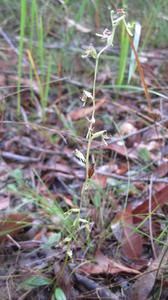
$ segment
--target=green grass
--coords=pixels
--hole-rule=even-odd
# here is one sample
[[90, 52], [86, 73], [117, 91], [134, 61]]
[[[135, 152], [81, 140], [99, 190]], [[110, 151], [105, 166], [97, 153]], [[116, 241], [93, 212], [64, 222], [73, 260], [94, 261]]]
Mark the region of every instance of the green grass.
[[124, 81], [124, 77], [126, 69], [127, 60], [128, 58], [129, 40], [124, 24], [122, 24], [121, 27], [122, 27], [121, 32], [120, 49], [120, 64], [119, 69], [118, 76], [116, 84], [118, 85], [122, 85], [123, 81]]
[[[65, 5], [60, 5], [55, 8], [55, 12], [53, 12], [53, 4], [49, 2], [49, 6], [45, 6], [44, 1], [39, 1], [33, 0], [29, 3], [32, 4], [26, 9], [27, 2], [23, 0], [21, 3], [20, 37], [18, 67], [18, 86], [17, 107], [18, 115], [20, 115], [20, 102], [21, 100], [20, 91], [22, 71], [22, 59], [24, 47], [23, 39], [28, 37], [28, 45], [40, 74], [41, 86], [45, 85], [46, 87], [40, 89], [41, 104], [43, 113], [43, 120], [45, 123], [46, 117], [46, 109], [48, 104], [49, 86], [49, 81], [54, 69], [56, 71], [58, 66], [57, 63], [58, 51], [46, 51], [44, 44], [48, 39], [47, 35], [51, 31], [56, 31], [54, 29], [56, 17], [60, 18], [61, 13], [64, 16], [66, 11], [69, 17], [78, 23], [78, 22], [87, 26], [91, 26], [95, 25], [95, 8], [98, 11], [100, 20], [100, 26], [104, 26], [109, 27], [109, 23], [105, 15], [107, 12], [108, 1], [95, 1], [96, 5], [91, 4], [88, 0], [82, 0], [80, 4], [76, 5], [71, 1], [65, 1]], [[167, 32], [165, 29], [167, 25], [166, 21], [163, 16], [167, 11], [166, 1], [155, 1], [151, 4], [140, 0], [135, 3], [128, 3], [128, 11], [131, 19], [136, 21], [136, 13], [137, 15], [137, 20], [141, 21], [142, 29], [147, 28], [145, 34], [142, 38], [142, 44], [140, 50], [146, 45], [163, 46], [166, 39]], [[117, 85], [123, 85], [128, 58], [128, 38], [124, 31], [126, 31], [122, 25], [122, 30], [120, 42], [121, 49], [120, 56], [120, 65], [116, 79]], [[61, 38], [66, 39], [67, 44], [73, 43], [74, 39], [80, 44], [79, 36], [83, 33], [77, 32], [74, 26], [73, 26], [67, 31], [63, 23], [62, 23], [57, 34]], [[62, 68], [66, 70], [67, 76], [71, 67], [72, 62], [75, 58], [76, 52], [72, 53], [72, 59], [67, 61], [68, 51], [65, 46], [62, 50]], [[12, 5], [9, 0], [3, 2], [6, 9], [6, 11], [12, 12], [13, 21], [15, 22], [18, 14], [19, 5], [13, 0]], [[33, 74], [31, 64], [30, 67], [30, 79], [33, 80]], [[119, 1], [114, 1], [114, 7], [118, 7]], [[48, 19], [44, 21], [44, 14], [48, 14]], [[34, 46], [34, 40], [38, 40], [38, 45]], [[50, 55], [53, 59], [49, 59]], [[52, 64], [49, 62], [52, 60]]]
[[[48, 98], [50, 86], [50, 79], [52, 68], [52, 56], [53, 55], [49, 54], [48, 62], [46, 65], [46, 56], [44, 44], [44, 28], [42, 16], [39, 16], [38, 11], [37, 3], [36, 0], [33, 0], [32, 4], [31, 15], [32, 15], [30, 25], [30, 37], [29, 41], [31, 56], [32, 54], [33, 37], [35, 36], [35, 35], [34, 31], [36, 27], [36, 30], [38, 45], [37, 50], [39, 60], [39, 64], [40, 76], [37, 76], [38, 68], [31, 65], [30, 66], [30, 77], [31, 81], [33, 78], [32, 69], [33, 67], [35, 75], [38, 80], [38, 81], [40, 92], [40, 97], [42, 109], [42, 119], [45, 124], [46, 120], [46, 110], [48, 102]], [[35, 65], [36, 67], [36, 65], [35, 61], [33, 65]]]
[[[80, 22], [80, 21], [82, 18], [84, 14], [86, 7], [87, 3], [88, 5], [88, 0], [82, 0], [80, 5], [79, 8], [79, 9], [74, 17], [74, 21], [77, 23]], [[74, 32], [74, 26], [72, 26], [67, 35], [67, 43], [68, 45], [71, 40], [72, 36]]]
[[20, 116], [21, 108], [21, 97], [20, 92], [21, 82], [22, 68], [22, 64], [23, 48], [24, 40], [23, 42], [24, 36], [26, 23], [27, 11], [27, 1], [25, 0], [21, 0], [21, 12], [20, 29], [20, 38], [19, 51], [18, 68], [18, 83], [17, 90], [18, 94], [17, 99], [17, 110], [18, 116]]

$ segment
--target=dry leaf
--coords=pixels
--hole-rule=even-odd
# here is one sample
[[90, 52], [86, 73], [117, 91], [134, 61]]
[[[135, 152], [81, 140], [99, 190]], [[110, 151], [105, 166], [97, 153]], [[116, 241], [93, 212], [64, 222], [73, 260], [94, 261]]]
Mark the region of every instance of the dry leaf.
[[116, 237], [119, 242], [121, 242], [121, 249], [123, 254], [128, 258], [132, 260], [135, 260], [140, 258], [142, 254], [142, 236], [134, 230], [135, 226], [133, 222], [133, 217], [132, 210], [130, 204], [128, 204], [127, 208], [118, 214], [115, 219], [115, 222], [112, 223], [111, 228]]
[[25, 224], [30, 225], [32, 222], [32, 218], [27, 216], [23, 214], [15, 213], [17, 214], [12, 214], [4, 215], [0, 217], [0, 231], [1, 233], [0, 238], [0, 242], [1, 246], [5, 241], [6, 239], [6, 235], [9, 234], [13, 237], [23, 228], [27, 225]]
[[164, 162], [154, 171], [153, 175], [155, 178], [164, 177], [168, 172], [168, 162]]
[[72, 208], [74, 207], [73, 201], [71, 200], [70, 196], [66, 196], [62, 194], [58, 193], [57, 196], [58, 197], [59, 197], [64, 200], [67, 205]]
[[[69, 117], [74, 121], [84, 118], [91, 114], [93, 110], [92, 105], [91, 107], [81, 108], [68, 114], [68, 118]], [[97, 99], [96, 102], [95, 110], [97, 110], [104, 106], [107, 102], [107, 98], [105, 97], [102, 99]]]
[[128, 273], [139, 274], [140, 272], [134, 269], [129, 268], [125, 266], [122, 264], [118, 263], [111, 259], [110, 259], [106, 256], [98, 249], [95, 254], [94, 261], [95, 259], [96, 264], [91, 263], [87, 263], [77, 270], [80, 272], [88, 273], [89, 275], [94, 274], [99, 274], [103, 273], [108, 274], [115, 274], [123, 272]]
[[161, 251], [161, 252], [157, 259], [155, 259], [151, 265], [152, 266], [149, 266], [146, 273], [142, 274], [142, 276], [138, 278], [131, 288], [130, 296], [130, 300], [135, 300], [133, 299], [140, 300], [146, 300], [150, 299], [148, 297], [154, 285], [156, 278], [157, 271], [160, 265], [162, 265], [161, 266], [159, 274], [160, 276], [166, 264], [168, 259], [168, 251], [166, 252], [168, 242], [168, 238], [163, 248]]
[[7, 196], [0, 196], [0, 210], [3, 210], [9, 208], [9, 197]]
[[[168, 185], [162, 185], [162, 188], [155, 193], [152, 197], [152, 211], [156, 210], [160, 207], [161, 207], [167, 203], [168, 199]], [[134, 223], [138, 223], [142, 221], [147, 215], [149, 212], [149, 199], [147, 198], [143, 203], [139, 205], [135, 208], [132, 210], [133, 218]]]
[[107, 176], [100, 174], [94, 174], [93, 179], [94, 183], [96, 183], [99, 187], [103, 189], [106, 188], [107, 178]]
[[92, 163], [89, 168], [88, 173], [88, 177], [91, 178], [94, 173], [95, 169], [95, 163]]
[[121, 220], [122, 222], [122, 230], [123, 228], [122, 237], [122, 241], [121, 245], [122, 253], [127, 257], [131, 259], [137, 259], [141, 257], [142, 255], [142, 236], [132, 228], [135, 228], [135, 226], [133, 222], [133, 217], [131, 207], [129, 204], [126, 209], [122, 214]]
[[129, 148], [129, 150], [123, 145], [119, 145], [116, 143], [112, 143], [110, 144], [105, 148], [111, 150], [119, 154], [119, 155], [133, 159], [138, 159], [138, 157], [136, 152], [133, 148], [133, 151], [132, 149], [130, 150]]

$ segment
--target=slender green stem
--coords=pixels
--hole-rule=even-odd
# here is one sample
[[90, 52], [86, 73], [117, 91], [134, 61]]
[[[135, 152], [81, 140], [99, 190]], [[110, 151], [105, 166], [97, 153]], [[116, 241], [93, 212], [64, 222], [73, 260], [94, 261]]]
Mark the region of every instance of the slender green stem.
[[90, 150], [92, 139], [92, 132], [90, 129], [89, 135], [88, 146], [87, 147], [86, 162], [86, 182], [88, 182], [89, 178], [88, 177], [89, 163], [89, 158]]
[[99, 57], [97, 57], [95, 67], [94, 79], [93, 86], [93, 95], [92, 93], [93, 97], [92, 99], [93, 105], [92, 116], [92, 120], [94, 120], [95, 110], [95, 104], [96, 100], [95, 102], [96, 92], [96, 83], [98, 68], [99, 61]]
[[[95, 66], [94, 78], [93, 82], [92, 101], [93, 106], [92, 109], [92, 116], [90, 121], [90, 125], [88, 131], [88, 141], [86, 157], [86, 174], [85, 181], [82, 188], [81, 195], [81, 199], [80, 208], [81, 208], [84, 197], [85, 191], [86, 188], [89, 180], [88, 174], [89, 166], [89, 161], [90, 151], [92, 140], [92, 133], [93, 125], [95, 122], [95, 116], [96, 98], [96, 83], [98, 70], [99, 62], [100, 57], [102, 53], [108, 49], [111, 45], [108, 45], [108, 44], [102, 49], [101, 49], [97, 56]], [[114, 25], [111, 37], [111, 41], [113, 41], [116, 27]]]
[[[96, 59], [95, 68], [94, 76], [93, 87], [93, 91], [92, 96], [93, 96], [92, 100], [93, 104], [92, 117], [92, 121], [96, 120], [95, 119], [95, 109], [96, 99], [95, 101], [96, 95], [96, 85], [97, 75], [98, 71], [99, 59], [101, 55], [108, 47], [109, 46], [105, 46], [98, 54]], [[91, 122], [91, 130], [92, 128], [93, 122], [92, 124]]]
[[[92, 113], [92, 117], [91, 119], [89, 128], [88, 133], [88, 141], [86, 157], [86, 178], [82, 189], [81, 196], [81, 203], [84, 197], [84, 188], [86, 188], [89, 179], [88, 177], [89, 163], [89, 159], [90, 151], [92, 140], [92, 133], [93, 125], [95, 122], [95, 115], [96, 97], [96, 84], [98, 69], [99, 63], [99, 59], [102, 53], [110, 47], [107, 44], [98, 54], [96, 60], [95, 67], [94, 78], [93, 85], [92, 100], [93, 106]], [[113, 31], [115, 31], [115, 26], [114, 29]], [[114, 33], [113, 36], [114, 38]]]

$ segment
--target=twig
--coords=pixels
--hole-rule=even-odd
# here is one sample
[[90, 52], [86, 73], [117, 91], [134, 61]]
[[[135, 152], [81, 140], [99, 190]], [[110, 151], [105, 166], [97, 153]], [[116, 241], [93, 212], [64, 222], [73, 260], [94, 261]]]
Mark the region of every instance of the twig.
[[6, 236], [16, 247], [17, 245], [17, 247], [20, 251], [21, 247], [14, 239], [13, 239], [11, 235], [7, 234]]
[[[35, 146], [31, 144], [30, 143], [28, 138], [24, 137], [23, 137], [20, 142], [22, 146], [23, 145], [25, 147], [26, 147], [32, 150], [37, 152], [51, 154], [55, 155], [56, 154], [56, 150], [45, 149], [40, 147]], [[60, 154], [62, 153], [61, 151]]]
[[41, 157], [41, 155], [37, 158], [23, 156], [16, 154], [4, 151], [0, 151], [0, 156], [1, 156], [6, 159], [17, 161], [21, 163], [35, 163], [40, 161]]
[[[4, 31], [0, 26], [0, 34], [8, 44], [19, 57], [19, 50], [15, 47], [13, 43], [9, 37]], [[25, 59], [24, 57], [23, 59], [24, 65], [27, 66], [28, 64], [28, 63]]]
[[27, 296], [28, 295], [31, 293], [31, 290], [29, 290], [25, 292], [22, 296], [17, 299], [19, 300], [24, 300]]
[[[107, 172], [101, 171], [96, 171], [97, 174], [100, 174], [108, 177], [117, 179], [118, 180], [128, 181], [129, 179], [132, 182], [150, 182], [150, 177], [135, 178], [131, 178], [131, 177], [119, 175]], [[168, 178], [161, 178], [159, 179], [153, 178], [152, 182], [155, 183], [168, 183]]]
[[7, 279], [6, 283], [7, 291], [9, 300], [12, 300], [10, 291], [8, 281]]
[[149, 188], [149, 229], [151, 244], [153, 252], [154, 258], [156, 259], [157, 257], [154, 244], [153, 239], [152, 221], [152, 195], [153, 179], [153, 175], [151, 175], [150, 183]]
[[[145, 127], [141, 129], [127, 135], [122, 136], [124, 137], [119, 138], [111, 139], [110, 143], [107, 144], [110, 145], [110, 144], [125, 140], [133, 136], [137, 135], [141, 133], [143, 133], [147, 131], [156, 126], [156, 124], [153, 124], [147, 127]], [[163, 124], [168, 120], [167, 116], [166, 118], [162, 120], [159, 122], [157, 122], [157, 125], [162, 125], [163, 122]], [[164, 129], [164, 126], [163, 127]]]
[[24, 120], [27, 133], [28, 134], [30, 134], [30, 128], [28, 119], [25, 111], [23, 107], [21, 107], [21, 112], [23, 119]]
[[[160, 159], [162, 164], [163, 160], [165, 149], [166, 143], [165, 139], [165, 135], [166, 131], [164, 127], [163, 128], [162, 139], [162, 144], [161, 155], [161, 159]], [[163, 101], [161, 98], [160, 103], [160, 111], [162, 117], [163, 115]]]
[[0, 129], [0, 133], [3, 132], [3, 123], [4, 119], [5, 107], [4, 98], [2, 95], [1, 106], [1, 120]]
[[[38, 124], [37, 124], [30, 122], [29, 123], [29, 127], [30, 125], [32, 129], [37, 130], [41, 129], [45, 130], [49, 132], [57, 133], [63, 140], [67, 145], [67, 142], [65, 138], [60, 131], [60, 130], [53, 128], [52, 128]], [[9, 121], [1, 121], [0, 119], [0, 124], [7, 124], [20, 125], [25, 126], [28, 125], [24, 123], [26, 122]], [[70, 134], [69, 131], [68, 134]]]

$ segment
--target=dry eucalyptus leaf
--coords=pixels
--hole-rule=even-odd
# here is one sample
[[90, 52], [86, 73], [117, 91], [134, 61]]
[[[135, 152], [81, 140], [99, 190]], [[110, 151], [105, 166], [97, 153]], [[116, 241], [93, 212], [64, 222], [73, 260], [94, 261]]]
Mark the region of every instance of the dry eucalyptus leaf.
[[[154, 286], [156, 278], [157, 272], [159, 276], [161, 275], [162, 271], [166, 264], [168, 259], [168, 251], [166, 252], [167, 247], [168, 249], [168, 238], [163, 248], [161, 251], [161, 252], [157, 259], [155, 259], [149, 268], [148, 268], [146, 273], [142, 274], [136, 281], [131, 288], [130, 299], [131, 300], [135, 300], [133, 299], [140, 300], [149, 300], [150, 298], [148, 297]], [[159, 273], [158, 271], [159, 268]]]

